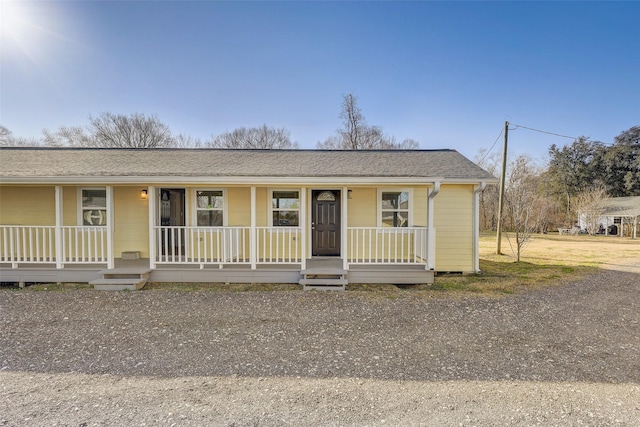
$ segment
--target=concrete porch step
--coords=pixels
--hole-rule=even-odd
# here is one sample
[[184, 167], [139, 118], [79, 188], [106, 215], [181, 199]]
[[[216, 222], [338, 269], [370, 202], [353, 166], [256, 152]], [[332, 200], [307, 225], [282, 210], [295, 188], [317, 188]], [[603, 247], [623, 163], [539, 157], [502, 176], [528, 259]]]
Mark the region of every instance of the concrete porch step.
[[106, 269], [99, 272], [103, 277], [89, 282], [97, 290], [113, 291], [130, 290], [138, 290], [143, 288], [147, 281], [152, 270], [148, 268], [125, 267], [123, 268]]
[[128, 275], [146, 275], [150, 274], [152, 270], [148, 268], [124, 267], [119, 268], [107, 269], [99, 271], [98, 274], [105, 275], [115, 276]]
[[309, 268], [301, 271], [302, 276], [313, 276], [320, 275], [324, 276], [326, 275], [345, 276], [348, 274], [348, 270], [346, 270], [339, 268], [333, 268], [317, 267], [313, 268]]
[[88, 282], [93, 285], [96, 290], [114, 291], [129, 290], [138, 290], [143, 288], [146, 283], [147, 278], [108, 278], [98, 279]]
[[299, 283], [303, 286], [303, 291], [312, 290], [337, 290], [344, 291], [347, 284], [348, 284], [348, 280], [343, 278], [304, 278], [306, 279], [301, 279]]

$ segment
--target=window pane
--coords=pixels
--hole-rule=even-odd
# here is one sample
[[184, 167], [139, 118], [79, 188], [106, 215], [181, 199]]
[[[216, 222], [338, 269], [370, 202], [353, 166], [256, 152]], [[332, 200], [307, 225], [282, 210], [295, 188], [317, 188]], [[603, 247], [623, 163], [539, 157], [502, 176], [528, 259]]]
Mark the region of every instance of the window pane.
[[97, 209], [95, 210], [83, 210], [83, 225], [89, 226], [94, 225], [105, 226], [107, 217], [106, 210], [101, 210]]
[[298, 209], [299, 203], [299, 191], [291, 191], [287, 192], [281, 191], [273, 191], [272, 207], [275, 209]]
[[223, 212], [219, 210], [198, 210], [197, 215], [197, 225], [206, 227], [207, 226], [223, 226]]
[[408, 227], [408, 216], [406, 212], [382, 212], [382, 227]]
[[97, 207], [106, 208], [106, 189], [94, 189], [96, 190], [88, 189], [82, 189], [82, 208], [93, 207]]
[[299, 226], [299, 213], [296, 211], [273, 211], [273, 226]]
[[382, 208], [387, 210], [392, 209], [408, 209], [409, 192], [382, 192]]
[[197, 207], [204, 209], [223, 209], [223, 191], [197, 191]]
[[381, 193], [381, 222], [383, 227], [408, 227], [409, 197], [409, 191], [388, 191]]

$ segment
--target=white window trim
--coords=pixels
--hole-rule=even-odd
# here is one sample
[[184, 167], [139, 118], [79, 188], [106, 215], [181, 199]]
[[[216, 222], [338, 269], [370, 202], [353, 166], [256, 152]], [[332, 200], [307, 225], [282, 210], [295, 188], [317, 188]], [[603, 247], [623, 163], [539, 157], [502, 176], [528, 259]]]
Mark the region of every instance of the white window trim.
[[194, 188], [192, 191], [192, 195], [191, 197], [192, 201], [191, 205], [192, 209], [191, 217], [192, 219], [192, 223], [194, 227], [208, 227], [206, 226], [198, 226], [197, 219], [198, 208], [197, 205], [197, 195], [198, 191], [221, 191], [223, 199], [223, 206], [222, 210], [223, 214], [223, 223], [222, 227], [228, 227], [228, 193], [226, 188]]
[[[267, 226], [277, 228], [292, 227], [296, 227], [300, 228], [303, 226], [305, 219], [301, 217], [302, 213], [301, 206], [303, 202], [301, 199], [302, 195], [301, 188], [268, 188], [268, 199]], [[296, 190], [298, 193], [298, 200], [299, 200], [297, 209], [285, 209], [293, 211], [296, 210], [298, 213], [298, 219], [299, 223], [298, 226], [277, 226], [273, 225], [273, 192], [291, 192]]]
[[[77, 222], [78, 226], [95, 227], [106, 227], [108, 223], [109, 219], [109, 204], [107, 187], [78, 187], [77, 192]], [[84, 225], [84, 213], [85, 209], [83, 209], [83, 190], [103, 190], [105, 193], [106, 206], [99, 210], [104, 210], [106, 217], [104, 225]]]
[[379, 228], [395, 228], [393, 227], [384, 227], [382, 223], [382, 192], [408, 192], [408, 222], [407, 227], [413, 227], [413, 188], [398, 188], [377, 187], [377, 223]]

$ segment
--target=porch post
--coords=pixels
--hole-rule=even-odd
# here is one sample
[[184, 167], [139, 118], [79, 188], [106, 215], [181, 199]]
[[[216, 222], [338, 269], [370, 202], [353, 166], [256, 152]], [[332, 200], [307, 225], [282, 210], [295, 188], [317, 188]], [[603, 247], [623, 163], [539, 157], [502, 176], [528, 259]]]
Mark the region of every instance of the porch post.
[[114, 269], [114, 251], [113, 242], [114, 220], [113, 193], [113, 186], [106, 186], [107, 206], [107, 257], [108, 255], [107, 264], [107, 269]]
[[436, 230], [434, 227], [434, 199], [440, 191], [440, 181], [434, 181], [434, 188], [429, 192], [427, 200], [427, 229], [428, 227], [427, 236], [427, 264], [426, 269], [435, 270], [436, 266]]
[[55, 186], [55, 222], [56, 220], [55, 229], [55, 252], [56, 268], [59, 269], [63, 268], [63, 255], [62, 250], [63, 246], [62, 243], [63, 235], [62, 231], [63, 219], [63, 191], [61, 186]]
[[348, 187], [342, 187], [341, 196], [341, 205], [342, 209], [341, 216], [341, 247], [340, 251], [343, 263], [343, 270], [348, 270], [349, 266], [348, 261], [347, 245], [348, 231]]
[[306, 187], [302, 187], [300, 193], [300, 214], [299, 223], [301, 227], [301, 239], [300, 243], [301, 247], [301, 270], [306, 270], [306, 249], [307, 241], [306, 237], [308, 229], [308, 225], [306, 211], [307, 200], [306, 191]]
[[157, 195], [155, 186], [148, 186], [148, 207], [149, 241], [149, 267], [154, 270], [156, 266], [156, 249], [155, 230], [156, 208]]
[[474, 262], [474, 269], [476, 273], [480, 271], [479, 260], [479, 219], [479, 194], [483, 191], [486, 186], [486, 182], [481, 182], [480, 184], [475, 186], [474, 193], [474, 209], [473, 228], [474, 226], [473, 234], [474, 252], [473, 250]]
[[250, 255], [251, 269], [254, 270], [257, 268], [257, 239], [256, 232], [257, 234], [256, 225], [256, 187], [252, 185], [251, 189], [250, 198], [251, 199], [250, 204], [251, 213], [250, 222], [251, 229], [250, 230]]

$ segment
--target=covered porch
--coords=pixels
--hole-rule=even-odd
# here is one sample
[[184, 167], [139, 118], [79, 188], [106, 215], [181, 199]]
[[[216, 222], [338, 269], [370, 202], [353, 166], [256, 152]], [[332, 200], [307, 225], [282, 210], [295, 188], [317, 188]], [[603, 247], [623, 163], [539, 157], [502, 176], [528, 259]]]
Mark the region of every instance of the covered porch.
[[[435, 229], [427, 227], [428, 218], [421, 219], [425, 226], [360, 226], [355, 215], [351, 216], [349, 210], [353, 194], [375, 193], [375, 189], [363, 187], [285, 187], [285, 192], [297, 194], [297, 203], [277, 211], [263, 206], [273, 201], [263, 195], [274, 192], [257, 186], [228, 189], [223, 202], [228, 223], [235, 211], [242, 210], [249, 220], [247, 225], [194, 225], [203, 212], [213, 219], [213, 210], [198, 208], [197, 201], [204, 192], [188, 186], [181, 187], [176, 200], [163, 200], [165, 187], [147, 186], [140, 190], [115, 186], [91, 187], [92, 192], [104, 188], [104, 200], [92, 201], [95, 205], [85, 209], [82, 204], [87, 197], [80, 187], [57, 186], [48, 187], [53, 196], [53, 211], [46, 215], [56, 219], [53, 225], [0, 224], [0, 281], [36, 282], [59, 281], [92, 281], [99, 271], [133, 266], [151, 269], [149, 280], [156, 281], [267, 283], [276, 282], [299, 283], [309, 263], [316, 259], [330, 258], [348, 272], [350, 283], [428, 283], [433, 281], [433, 256], [429, 257], [429, 246], [435, 244]], [[140, 222], [142, 207], [135, 212], [130, 206], [140, 203], [143, 198], [146, 237], [142, 244], [139, 238], [128, 240], [137, 244], [130, 245], [124, 237], [123, 205], [127, 205], [128, 220]], [[250, 197], [245, 202], [234, 205], [228, 201], [245, 190]], [[78, 210], [79, 225], [69, 225], [70, 210]], [[77, 206], [64, 206], [75, 193], [80, 194]], [[190, 207], [187, 200], [190, 193], [196, 200], [196, 207]], [[433, 200], [428, 195], [429, 187], [423, 187], [424, 201]], [[85, 224], [91, 217], [99, 217], [94, 225]], [[265, 225], [266, 218], [275, 218], [273, 224]], [[132, 253], [138, 259], [128, 259]]]

